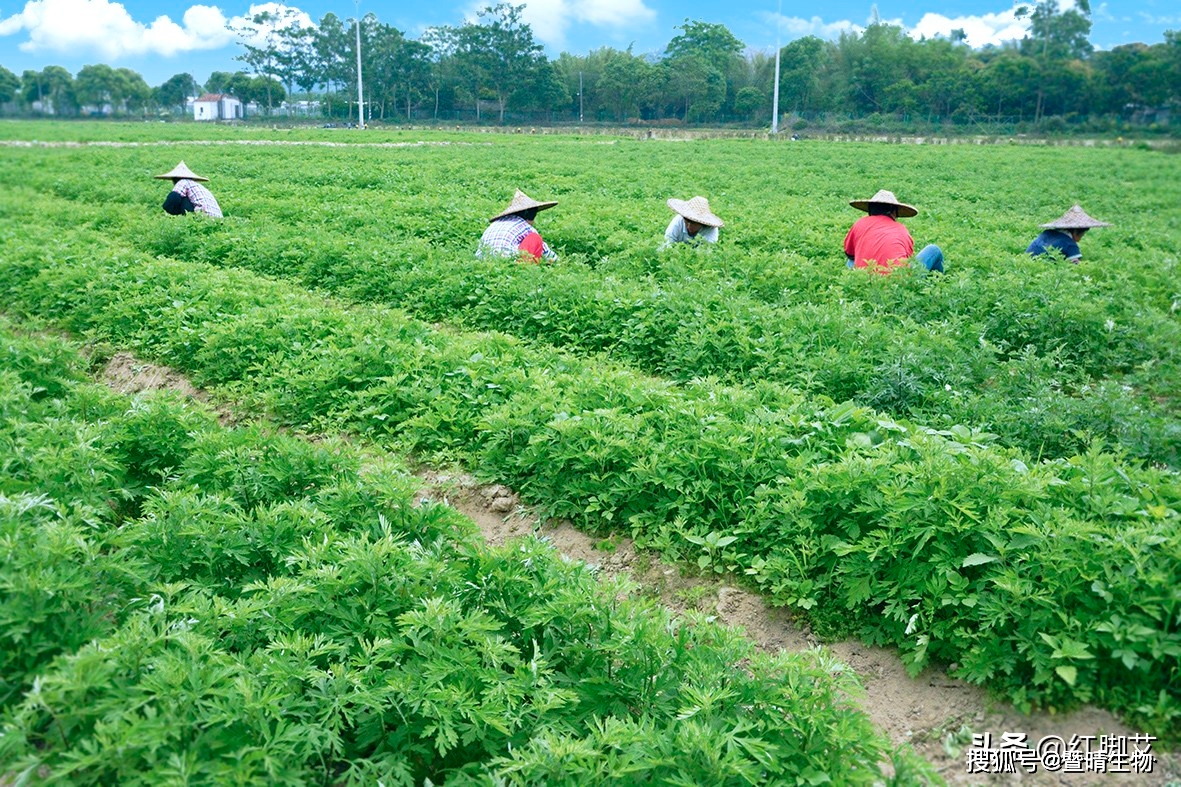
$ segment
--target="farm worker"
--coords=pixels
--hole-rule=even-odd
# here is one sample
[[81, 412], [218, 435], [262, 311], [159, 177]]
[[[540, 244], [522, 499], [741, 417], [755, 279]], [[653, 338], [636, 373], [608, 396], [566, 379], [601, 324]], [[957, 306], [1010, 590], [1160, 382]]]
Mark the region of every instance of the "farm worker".
[[850, 205], [869, 214], [854, 223], [845, 238], [844, 247], [849, 268], [866, 268], [872, 266], [877, 273], [886, 274], [903, 265], [913, 256], [929, 271], [943, 272], [943, 253], [938, 246], [930, 244], [914, 255], [914, 241], [906, 228], [897, 218], [916, 216], [918, 211], [913, 206], [899, 202], [893, 193], [887, 190], [881, 190], [868, 200], [852, 200]]
[[667, 200], [667, 206], [676, 213], [665, 231], [665, 241], [660, 248], [667, 248], [677, 243], [688, 243], [696, 245], [703, 243], [716, 243], [719, 235], [719, 228], [724, 226], [724, 221], [710, 211], [708, 200], [701, 196], [695, 196], [687, 201], [671, 198]]
[[504, 210], [490, 219], [489, 225], [482, 236], [476, 253], [476, 257], [495, 256], [519, 258], [535, 263], [541, 259], [556, 260], [557, 256], [547, 245], [532, 225], [538, 212], [556, 206], [556, 201], [539, 202], [517, 189], [511, 202]]
[[1096, 220], [1085, 213], [1077, 203], [1061, 217], [1054, 221], [1040, 225], [1044, 230], [1027, 247], [1026, 252], [1032, 256], [1036, 257], [1059, 251], [1069, 262], [1076, 263], [1081, 259], [1081, 251], [1078, 244], [1088, 229], [1099, 227], [1111, 227], [1110, 223]]
[[211, 192], [197, 181], [207, 182], [208, 178], [196, 175], [182, 161], [169, 172], [154, 177], [173, 181], [173, 188], [167, 196], [163, 204], [164, 211], [172, 215], [181, 215], [192, 212], [200, 212], [213, 217], [221, 218], [223, 214], [217, 201]]

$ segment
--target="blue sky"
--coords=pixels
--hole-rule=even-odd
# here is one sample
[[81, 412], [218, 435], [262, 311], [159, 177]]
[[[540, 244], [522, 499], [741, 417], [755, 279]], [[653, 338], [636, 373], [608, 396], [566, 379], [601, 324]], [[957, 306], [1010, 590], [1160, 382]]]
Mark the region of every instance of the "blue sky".
[[[189, 72], [202, 82], [215, 70], [235, 70], [241, 66], [234, 59], [242, 50], [226, 26], [277, 4], [227, 0], [0, 0], [0, 64], [17, 73], [59, 64], [74, 73], [83, 65], [97, 63], [133, 68], [154, 86], [176, 73]], [[774, 51], [778, 0], [528, 0], [524, 16], [552, 57], [563, 51], [582, 53], [601, 46], [632, 47], [636, 53], [660, 52], [686, 18], [724, 24], [751, 49]], [[945, 34], [955, 28], [964, 28], [973, 47], [1022, 37], [1025, 23], [1014, 16], [1015, 0], [923, 0], [895, 1], [829, 0], [821, 3], [783, 0], [779, 28], [783, 43], [809, 34], [835, 39], [841, 31], [862, 29], [875, 9], [882, 20], [901, 25], [914, 36]], [[1092, 0], [1092, 43], [1103, 49], [1131, 42], [1161, 43], [1165, 30], [1181, 30], [1181, 4], [1175, 0]], [[433, 3], [361, 0], [360, 13], [375, 13], [380, 20], [416, 37], [428, 26], [458, 24], [493, 0], [439, 0]], [[349, 0], [294, 0], [285, 4], [316, 21], [329, 12], [351, 19], [357, 6]], [[1074, 0], [1060, 0], [1062, 7], [1072, 7]]]

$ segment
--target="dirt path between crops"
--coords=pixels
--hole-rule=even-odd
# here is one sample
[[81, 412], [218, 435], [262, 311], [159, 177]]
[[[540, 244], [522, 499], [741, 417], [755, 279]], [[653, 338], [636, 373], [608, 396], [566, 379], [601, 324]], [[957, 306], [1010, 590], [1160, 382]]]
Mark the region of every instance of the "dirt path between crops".
[[[1158, 150], [1176, 150], [1178, 144], [1171, 140], [1139, 139], [1042, 138], [1019, 135], [992, 135], [958, 136], [881, 134], [838, 134], [820, 133], [802, 136], [783, 133], [775, 141], [788, 142], [841, 142], [917, 145], [1017, 145], [1024, 146], [1125, 148], [1143, 146]], [[33, 140], [0, 140], [0, 147], [36, 148], [67, 148], [98, 147], [121, 148], [187, 146], [297, 146], [320, 147], [393, 148], [447, 146], [490, 146], [496, 143], [453, 140], [423, 140], [399, 142], [365, 142], [357, 141], [249, 139], [118, 141], [96, 140]], [[609, 141], [592, 144], [614, 144], [619, 139], [629, 138], [641, 141], [674, 143], [718, 139], [756, 139], [773, 141], [767, 131], [736, 131], [703, 129], [629, 128], [606, 129], [583, 127], [485, 127], [463, 128], [456, 126], [454, 132], [505, 136], [524, 135], [566, 135], [611, 137]], [[452, 132], [450, 127], [391, 126], [387, 131]], [[291, 130], [310, 130], [304, 127], [297, 129], [274, 129], [280, 133]], [[250, 130], [267, 130], [260, 127]]]
[[35, 148], [71, 148], [94, 147], [121, 148], [188, 146], [280, 146], [371, 148], [442, 147], [451, 146], [465, 147], [476, 146], [491, 146], [491, 142], [474, 142], [445, 140], [401, 142], [341, 142], [306, 140], [273, 140], [255, 139], [231, 140], [187, 140], [129, 141], [51, 141], [29, 140], [0, 140], [0, 147]]
[[[1008, 705], [990, 700], [983, 688], [948, 677], [943, 671], [930, 667], [916, 678], [909, 677], [896, 651], [845, 641], [825, 645], [838, 659], [856, 672], [866, 690], [859, 701], [874, 723], [897, 744], [909, 743], [952, 784], [999, 784], [1087, 786], [1108, 784], [1147, 785], [1181, 785], [1181, 757], [1155, 752], [1157, 760], [1152, 774], [1048, 773], [1039, 767], [1037, 774], [968, 774], [966, 764], [973, 734], [992, 733], [995, 749], [1004, 733], [1025, 733], [1031, 746], [1051, 735], [1070, 741], [1073, 736], [1096, 736], [1092, 751], [1097, 750], [1098, 736], [1133, 736], [1136, 732], [1105, 711], [1089, 707], [1066, 715], [1021, 714]], [[740, 627], [763, 650], [802, 651], [822, 644], [781, 609], [768, 606], [760, 596], [716, 579], [683, 576], [681, 570], [636, 549], [629, 538], [595, 538], [579, 531], [567, 522], [545, 522], [534, 510], [521, 504], [515, 492], [501, 485], [482, 485], [467, 474], [424, 469], [416, 473], [424, 485], [420, 499], [444, 502], [475, 521], [488, 543], [496, 546], [533, 533], [545, 539], [562, 554], [595, 566], [606, 576], [631, 578], [640, 588], [639, 592], [656, 598], [677, 613], [693, 608], [715, 616], [727, 625]], [[207, 402], [209, 398], [179, 373], [120, 352], [113, 356], [98, 376], [105, 384], [122, 393], [164, 389]], [[223, 422], [233, 419], [227, 410], [219, 409]]]

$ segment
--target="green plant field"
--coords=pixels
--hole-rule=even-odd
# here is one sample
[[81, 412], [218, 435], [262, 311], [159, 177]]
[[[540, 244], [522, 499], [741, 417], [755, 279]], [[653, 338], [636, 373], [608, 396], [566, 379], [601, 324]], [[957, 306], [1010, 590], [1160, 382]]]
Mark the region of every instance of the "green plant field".
[[929, 776], [913, 755], [893, 755], [848, 698], [857, 688], [839, 667], [813, 655], [768, 657], [734, 634], [700, 618], [677, 622], [646, 603], [629, 600], [534, 539], [494, 551], [483, 547], [471, 523], [439, 504], [415, 505], [413, 484], [396, 464], [332, 442], [313, 444], [257, 429], [220, 429], [212, 416], [168, 396], [120, 397], [86, 380], [83, 358], [61, 341], [23, 337], [0, 320], [0, 437], [6, 470], [0, 481], [0, 673], [0, 774], [72, 784], [405, 784], [599, 784], [631, 778], [662, 783], [882, 783], [888, 761], [899, 784]]
[[[230, 126], [192, 122], [73, 122], [2, 119], [0, 123], [0, 139], [27, 142], [123, 142], [148, 143], [197, 141], [201, 142], [224, 141], [327, 141], [343, 143], [414, 142], [422, 138], [420, 134], [393, 130], [371, 132], [354, 129], [274, 128], [261, 124]], [[461, 134], [448, 135], [444, 130], [431, 135], [437, 139], [464, 138]]]
[[[1023, 706], [1059, 708], [1095, 701], [1168, 738], [1177, 733], [1181, 484], [1174, 470], [1176, 443], [1177, 159], [1137, 150], [912, 148], [736, 142], [648, 143], [472, 137], [469, 144], [412, 148], [216, 147], [10, 149], [0, 161], [0, 235], [6, 248], [0, 278], [10, 309], [169, 363], [292, 426], [386, 439], [422, 457], [456, 458], [520, 489], [526, 498], [595, 528], [628, 530], [644, 544], [712, 571], [738, 573], [824, 630], [896, 645], [916, 672], [933, 658]], [[856, 213], [843, 201], [888, 186], [926, 211], [909, 223], [918, 243], [938, 239], [951, 262], [947, 277], [867, 277], [845, 271], [838, 244]], [[537, 225], [565, 260], [554, 268], [474, 264], [469, 258], [479, 231], [515, 185], [562, 202]], [[705, 193], [728, 222], [718, 249], [657, 255], [666, 196]], [[1075, 201], [1120, 226], [1088, 235], [1081, 266], [1029, 261], [1020, 253], [1037, 228]], [[164, 190], [149, 175], [179, 158], [212, 175], [226, 221], [176, 220], [158, 211]], [[404, 306], [441, 325], [421, 321], [387, 305]], [[774, 353], [756, 351], [765, 326]]]
[[[89, 203], [93, 222], [154, 254], [287, 275], [363, 302], [382, 301], [411, 309], [426, 319], [456, 321], [587, 351], [606, 351], [647, 371], [681, 380], [714, 375], [727, 382], [774, 380], [835, 401], [850, 400], [945, 430], [959, 423], [993, 432], [1036, 457], [1065, 457], [1084, 450], [1097, 439], [1148, 461], [1175, 466], [1181, 459], [1181, 426], [1177, 419], [1178, 289], [1175, 282], [1179, 219], [1162, 208], [1177, 195], [1175, 157], [1133, 150], [825, 146], [734, 142], [596, 144], [575, 139], [537, 140], [473, 134], [467, 142], [431, 148], [324, 148], [176, 151], [226, 165], [222, 200], [240, 205], [224, 223], [171, 223], [141, 209], [161, 188], [148, 178], [159, 150], [41, 151], [10, 163], [31, 188], [69, 198], [54, 219], [72, 225], [80, 219], [77, 201]], [[839, 240], [856, 213], [842, 199], [886, 180], [921, 195], [930, 185], [913, 175], [925, 167], [945, 172], [948, 179], [1000, 168], [1021, 187], [982, 181], [977, 195], [960, 186], [911, 222], [915, 237], [942, 242], [956, 270], [938, 282], [899, 275], [886, 282], [840, 270]], [[560, 268], [526, 268], [470, 259], [483, 217], [497, 210], [505, 160], [531, 159], [537, 181], [565, 202], [543, 217], [542, 230], [569, 258]], [[1060, 210], [1045, 192], [1073, 193], [1099, 215], [1102, 186], [1090, 183], [1095, 164], [1120, 176], [1109, 211], [1129, 214], [1116, 229], [1088, 236], [1084, 266], [1033, 263], [1020, 253], [1040, 222]], [[653, 252], [667, 212], [660, 195], [675, 192], [678, 168], [682, 179], [733, 204], [723, 244], [711, 254]], [[700, 154], [731, 178], [723, 187], [690, 173]], [[1049, 166], [1088, 172], [1087, 179], [1046, 186]], [[848, 177], [849, 168], [876, 161], [880, 175]], [[109, 169], [139, 176], [135, 183], [106, 181]], [[785, 182], [793, 193], [779, 194], [766, 184]], [[644, 183], [627, 173], [654, 172]]]

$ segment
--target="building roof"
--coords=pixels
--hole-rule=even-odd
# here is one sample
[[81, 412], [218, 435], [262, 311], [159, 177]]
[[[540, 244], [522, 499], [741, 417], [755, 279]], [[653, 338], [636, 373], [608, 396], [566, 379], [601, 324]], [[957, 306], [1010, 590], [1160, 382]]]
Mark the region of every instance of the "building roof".
[[217, 102], [223, 99], [229, 99], [238, 100], [237, 98], [229, 94], [219, 93], [206, 93], [197, 98], [196, 101], [201, 102]]

